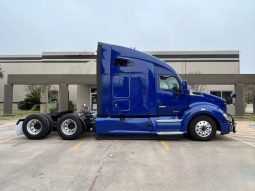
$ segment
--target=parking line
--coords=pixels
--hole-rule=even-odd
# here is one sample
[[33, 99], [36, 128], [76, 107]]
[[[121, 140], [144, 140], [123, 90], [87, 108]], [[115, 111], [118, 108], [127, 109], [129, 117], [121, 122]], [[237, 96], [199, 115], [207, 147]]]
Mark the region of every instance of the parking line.
[[0, 141], [0, 144], [8, 141], [11, 140], [15, 139], [19, 137], [23, 136], [25, 135], [20, 135], [18, 136], [17, 136], [6, 139]]
[[73, 146], [73, 149], [77, 150], [78, 149], [79, 149], [81, 145], [85, 142], [85, 139], [84, 139], [80, 141]]
[[164, 150], [168, 151], [169, 149], [169, 145], [164, 141], [160, 141], [161, 144], [164, 149]]
[[241, 140], [233, 137], [229, 137], [231, 138], [238, 141], [253, 147], [255, 148], [255, 145], [250, 143], [246, 141]]
[[238, 136], [234, 135], [236, 136], [232, 136], [237, 139], [247, 140], [248, 142], [248, 140], [252, 142], [255, 142], [255, 141], [254, 137], [246, 136]]

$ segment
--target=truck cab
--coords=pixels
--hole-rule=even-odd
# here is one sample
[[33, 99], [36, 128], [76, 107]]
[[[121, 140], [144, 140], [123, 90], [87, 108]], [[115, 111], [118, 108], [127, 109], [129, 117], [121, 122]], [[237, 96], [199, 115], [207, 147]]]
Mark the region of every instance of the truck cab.
[[206, 93], [190, 93], [187, 86], [187, 82], [181, 79], [177, 73], [171, 66], [155, 57], [146, 54], [133, 49], [102, 43], [98, 43], [97, 70], [98, 107], [96, 123], [96, 134], [150, 134], [165, 135], [188, 134], [196, 140], [210, 140], [215, 136], [217, 129], [223, 135], [235, 130], [233, 118], [226, 113], [226, 101], [220, 98]]

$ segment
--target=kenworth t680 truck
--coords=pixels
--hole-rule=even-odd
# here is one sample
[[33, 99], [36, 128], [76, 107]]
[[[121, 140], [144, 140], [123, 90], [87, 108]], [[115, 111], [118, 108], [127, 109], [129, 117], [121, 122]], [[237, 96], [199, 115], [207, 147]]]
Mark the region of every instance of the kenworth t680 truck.
[[54, 128], [63, 139], [75, 139], [81, 136], [84, 131], [95, 131], [97, 135], [129, 134], [138, 135], [179, 135], [184, 134], [188, 135], [195, 140], [204, 141], [210, 140], [215, 136], [216, 131], [220, 131], [222, 135], [235, 131], [235, 125], [233, 117], [227, 113], [226, 104], [225, 100], [209, 94], [199, 92], [195, 93], [191, 93], [188, 89], [186, 81], [182, 80], [175, 70], [171, 66], [156, 58], [136, 50], [103, 43], [98, 43], [97, 58], [97, 88], [98, 92], [97, 109], [97, 113], [96, 117], [88, 112], [73, 113], [72, 111], [66, 111], [50, 114], [33, 114], [25, 118], [18, 121], [17, 124], [22, 123], [22, 129], [24, 134], [31, 139], [40, 139], [46, 137]]

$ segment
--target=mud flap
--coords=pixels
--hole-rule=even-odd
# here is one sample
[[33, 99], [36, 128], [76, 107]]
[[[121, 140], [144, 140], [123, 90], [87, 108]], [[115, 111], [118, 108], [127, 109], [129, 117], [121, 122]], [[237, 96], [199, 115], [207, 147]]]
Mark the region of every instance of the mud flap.
[[21, 121], [15, 125], [15, 131], [17, 136], [23, 135], [24, 134], [22, 128], [23, 121]]

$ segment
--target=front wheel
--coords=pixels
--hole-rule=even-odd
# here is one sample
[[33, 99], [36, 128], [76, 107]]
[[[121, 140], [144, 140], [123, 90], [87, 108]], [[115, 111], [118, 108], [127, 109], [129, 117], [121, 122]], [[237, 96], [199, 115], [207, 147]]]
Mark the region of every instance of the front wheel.
[[210, 117], [208, 116], [196, 116], [191, 122], [189, 126], [189, 133], [191, 137], [195, 140], [202, 141], [208, 141], [215, 137], [217, 128], [215, 121]]
[[56, 126], [58, 134], [64, 139], [67, 140], [72, 140], [77, 138], [80, 137], [83, 132], [83, 125], [79, 117], [79, 116], [76, 115], [72, 113], [70, 113], [61, 117], [57, 122], [57, 126]]

